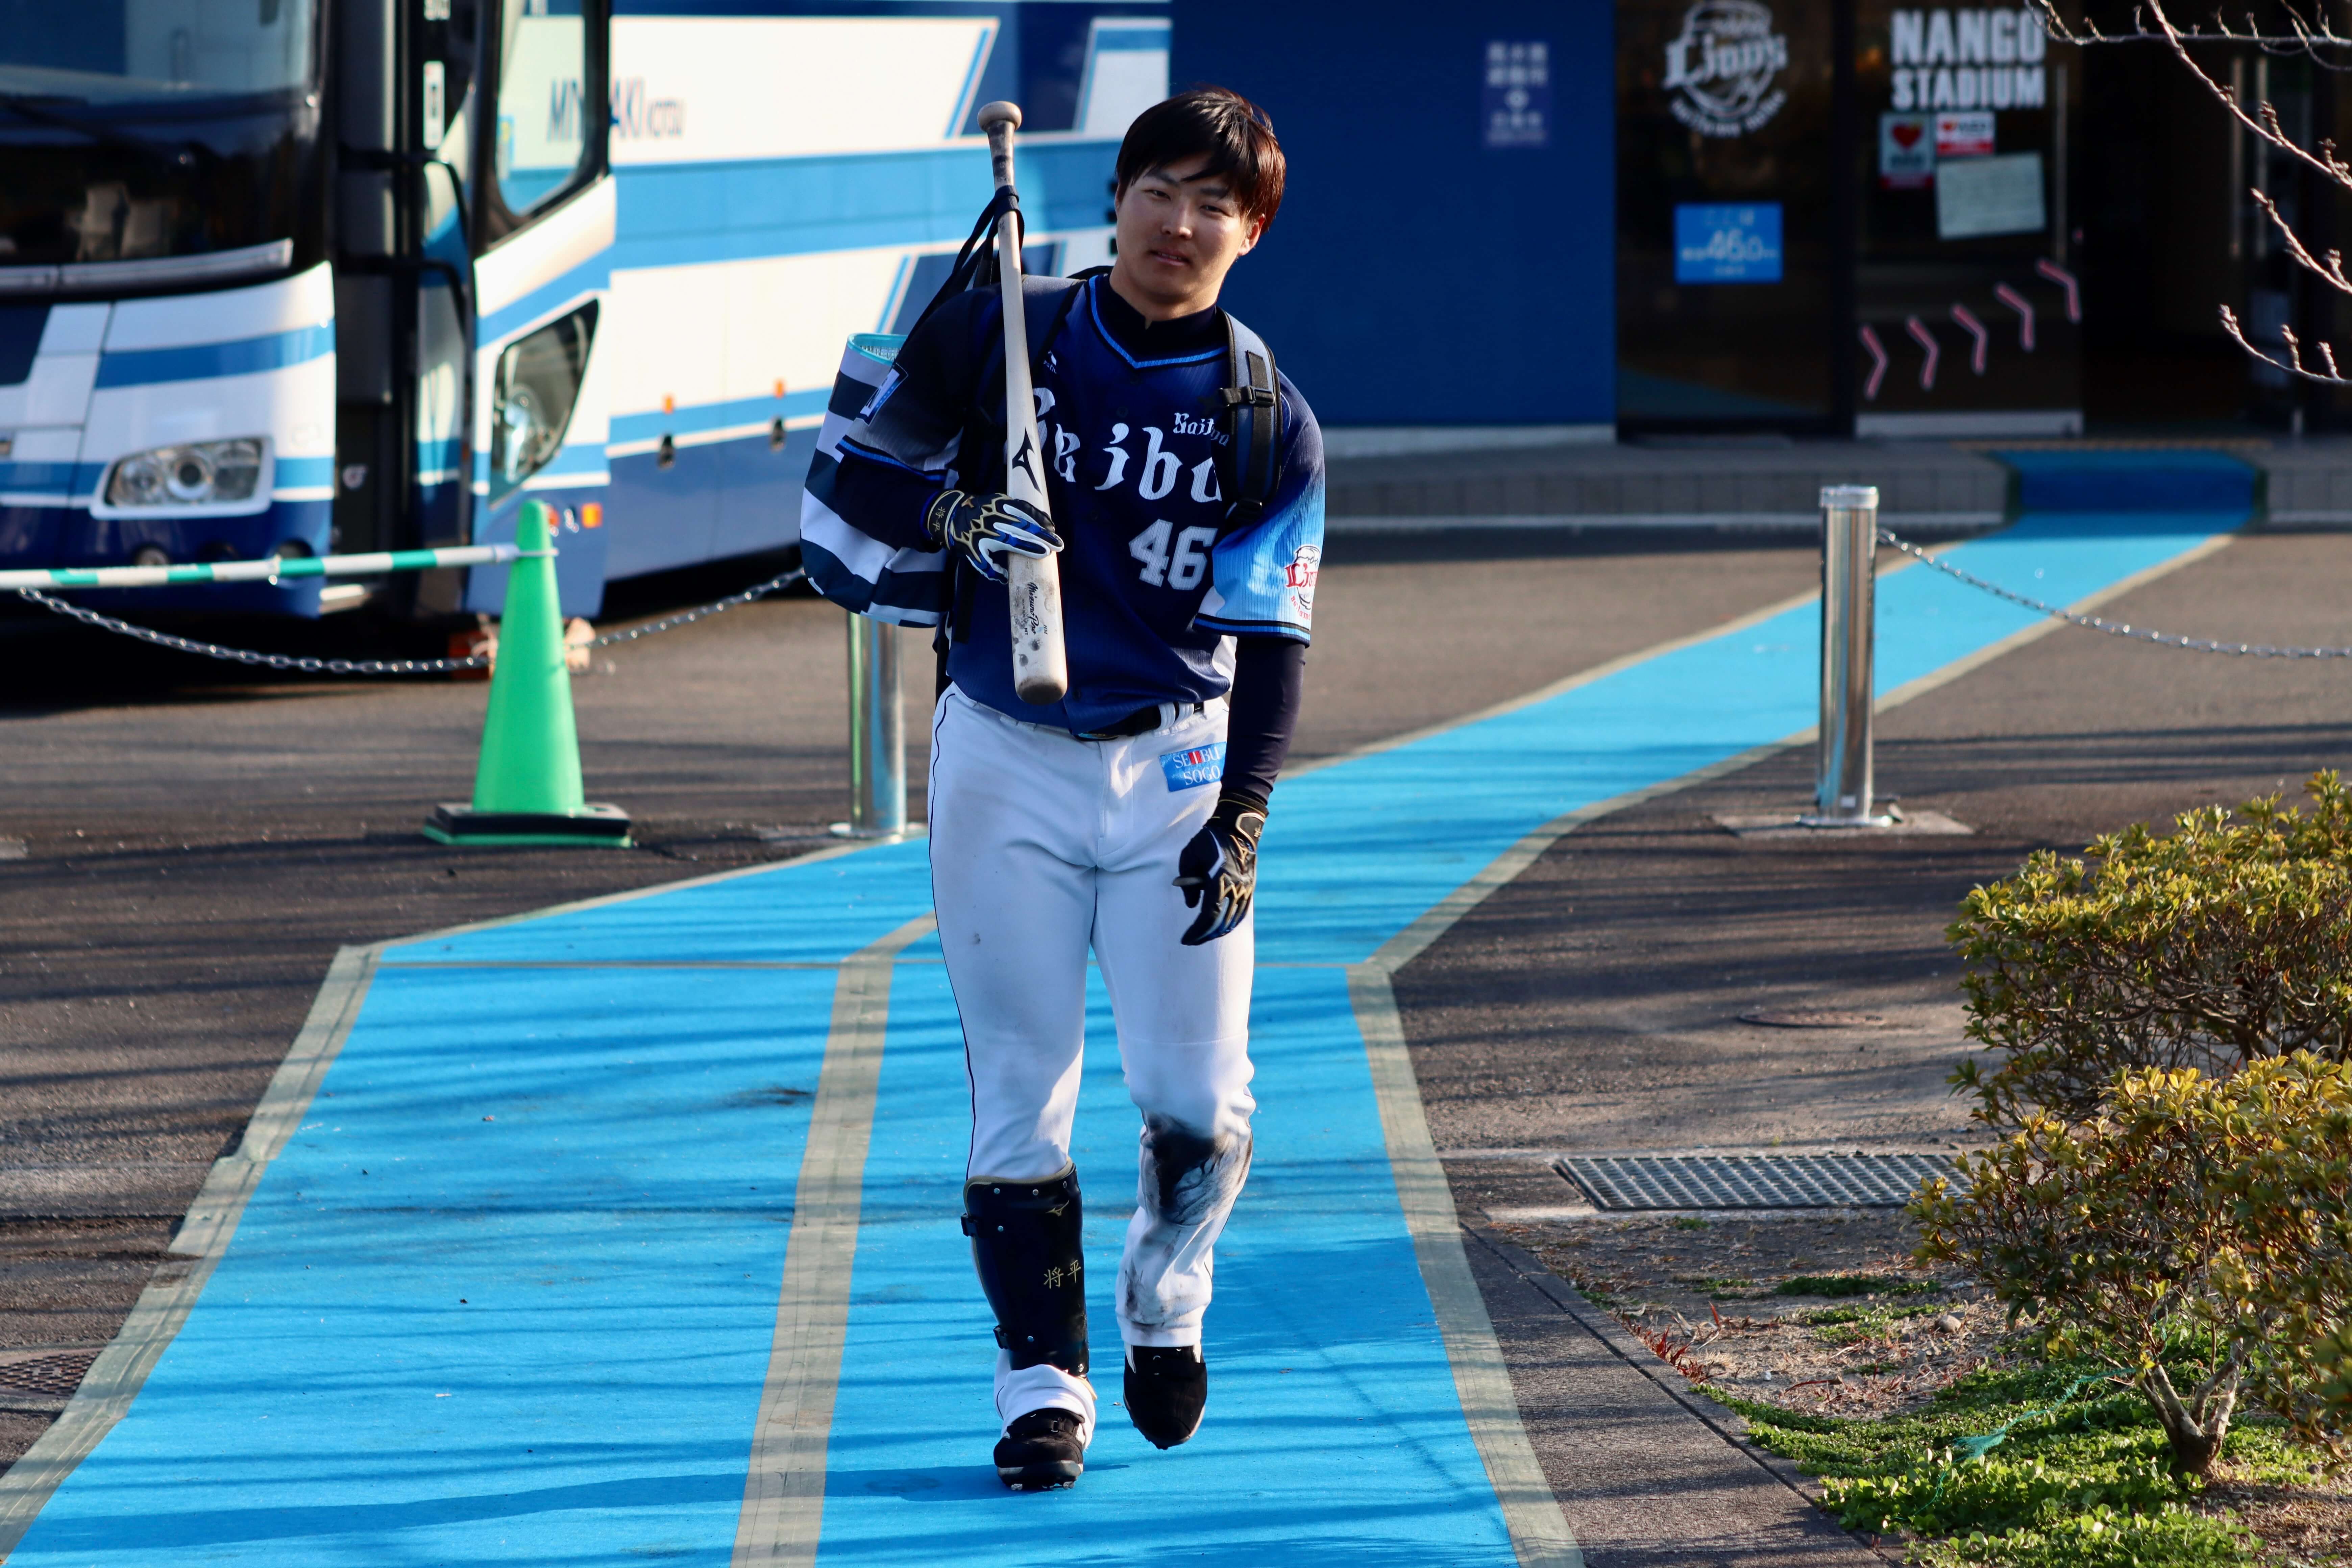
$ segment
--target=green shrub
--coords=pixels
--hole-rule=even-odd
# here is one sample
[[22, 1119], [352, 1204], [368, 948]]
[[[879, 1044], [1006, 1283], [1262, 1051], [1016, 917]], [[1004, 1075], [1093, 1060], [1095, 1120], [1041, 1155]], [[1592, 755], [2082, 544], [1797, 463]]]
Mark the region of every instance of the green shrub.
[[2306, 1049], [2328, 1060], [2345, 1060], [2352, 1036], [2352, 798], [2334, 772], [2312, 777], [2308, 813], [2281, 806], [2276, 796], [2249, 802], [2234, 815], [2219, 806], [2182, 815], [2173, 834], [2158, 837], [2141, 825], [2097, 840], [2080, 859], [2037, 852], [2015, 877], [1971, 891], [1948, 935], [1965, 963], [1969, 1037], [2002, 1055], [1990, 1073], [1969, 1061], [1954, 1080], [1980, 1098], [1978, 1116], [1998, 1128], [2016, 1128], [2036, 1109], [2076, 1121], [2093, 1115], [2113, 1079], [2130, 1068], [2195, 1068], [2209, 1078], [2224, 1077], [2251, 1061]]
[[2256, 1347], [2251, 1358], [2252, 1391], [2305, 1440], [2345, 1458], [2352, 1431], [2352, 1065], [2326, 1067], [2301, 1054], [2284, 1063], [2266, 1064], [2232, 1083], [2231, 1144], [2239, 1155], [2210, 1177], [2213, 1191], [2228, 1204], [2238, 1236], [2235, 1249], [2219, 1261], [2215, 1279], [2233, 1312], [2223, 1326]]
[[[2346, 1428], [2345, 1362], [2334, 1350], [2352, 1316], [2352, 1265], [2347, 1265], [2347, 1172], [2352, 1146], [2352, 1068], [2303, 1053], [2257, 1063], [2220, 1082], [2189, 1068], [2127, 1072], [2092, 1115], [2075, 1121], [2037, 1111], [2000, 1144], [1958, 1161], [1960, 1186], [1937, 1177], [1924, 1185], [1909, 1210], [1922, 1227], [1921, 1262], [1963, 1266], [2011, 1310], [2044, 1324], [2053, 1353], [2091, 1356], [2116, 1368], [2149, 1404], [2182, 1470], [2200, 1477], [2210, 1470], [2245, 1383], [2307, 1435], [2333, 1444]], [[2183, 1352], [2202, 1344], [2202, 1365]]]

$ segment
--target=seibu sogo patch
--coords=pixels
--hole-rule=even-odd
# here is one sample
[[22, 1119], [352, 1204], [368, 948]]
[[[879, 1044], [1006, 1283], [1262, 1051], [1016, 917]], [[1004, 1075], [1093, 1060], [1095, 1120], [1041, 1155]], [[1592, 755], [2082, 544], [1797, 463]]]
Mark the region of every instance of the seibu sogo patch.
[[1217, 742], [1206, 746], [1161, 754], [1160, 760], [1170, 791], [1176, 792], [1221, 782], [1226, 742]]

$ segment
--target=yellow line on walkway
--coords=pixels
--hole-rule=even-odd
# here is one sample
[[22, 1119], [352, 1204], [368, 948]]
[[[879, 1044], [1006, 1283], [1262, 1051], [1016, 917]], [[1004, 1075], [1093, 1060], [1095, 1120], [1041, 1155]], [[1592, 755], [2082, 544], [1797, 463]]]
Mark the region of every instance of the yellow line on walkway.
[[731, 1563], [734, 1568], [780, 1568], [814, 1563], [823, 1518], [826, 1452], [848, 1320], [850, 1289], [862, 1198], [862, 1184], [886, 1037], [892, 973], [899, 952], [936, 928], [928, 912], [849, 956], [840, 966], [827, 1044], [799, 1176], [768, 1369], [754, 1431], [750, 1466]]
[[1584, 1560], [1524, 1429], [1515, 1392], [1482, 1295], [1469, 1268], [1448, 1183], [1428, 1130], [1387, 968], [1377, 959], [1349, 968], [1350, 999], [1365, 1046], [1399, 1201], [1444, 1342], [1463, 1415], [1497, 1500], [1520, 1568], [1583, 1568]]

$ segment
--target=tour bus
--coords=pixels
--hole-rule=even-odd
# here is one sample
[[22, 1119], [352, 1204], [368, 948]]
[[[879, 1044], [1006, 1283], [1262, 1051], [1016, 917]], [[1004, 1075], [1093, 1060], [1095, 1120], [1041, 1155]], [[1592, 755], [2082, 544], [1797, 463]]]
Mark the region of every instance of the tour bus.
[[[523, 497], [546, 500], [560, 519], [558, 573], [566, 615], [594, 615], [606, 582], [795, 543], [801, 481], [846, 337], [904, 329], [935, 288], [991, 191], [978, 106], [1003, 98], [1024, 105], [1020, 173], [1034, 269], [1067, 271], [1108, 258], [1115, 147], [1133, 115], [1167, 93], [1169, 28], [1165, 0], [0, 0], [0, 567], [146, 564], [510, 542]], [[426, 619], [499, 610], [504, 567], [375, 579], [83, 595], [112, 609], [314, 615], [360, 607]]]

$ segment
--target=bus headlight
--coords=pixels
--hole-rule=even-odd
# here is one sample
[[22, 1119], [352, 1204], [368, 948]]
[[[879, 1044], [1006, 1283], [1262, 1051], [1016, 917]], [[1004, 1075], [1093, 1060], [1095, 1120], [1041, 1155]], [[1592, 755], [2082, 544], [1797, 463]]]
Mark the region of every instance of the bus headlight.
[[262, 471], [263, 440], [257, 437], [174, 445], [134, 454], [116, 462], [104, 491], [107, 505], [124, 508], [186, 507], [243, 502], [253, 499]]

